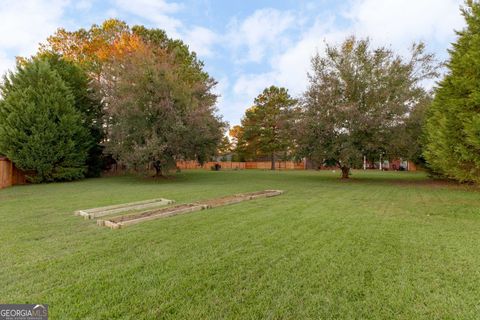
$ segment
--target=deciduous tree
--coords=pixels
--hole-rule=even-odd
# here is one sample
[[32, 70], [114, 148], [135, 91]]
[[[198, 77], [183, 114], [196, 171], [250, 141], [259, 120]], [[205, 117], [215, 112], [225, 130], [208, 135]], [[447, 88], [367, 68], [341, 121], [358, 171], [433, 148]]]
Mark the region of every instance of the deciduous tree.
[[390, 143], [399, 130], [404, 130], [410, 112], [426, 94], [421, 84], [423, 80], [435, 77], [437, 68], [433, 56], [425, 53], [424, 44], [413, 44], [410, 56], [407, 60], [385, 47], [371, 49], [369, 40], [358, 40], [351, 36], [339, 46], [327, 46], [324, 55], [316, 54], [312, 60], [312, 72], [309, 76], [310, 85], [303, 98], [302, 107], [303, 112], [301, 121], [297, 124], [299, 155], [311, 158], [320, 162], [335, 162], [341, 169], [343, 178], [348, 178], [351, 167], [361, 163], [363, 156], [377, 154], [383, 151], [387, 153], [395, 151]]
[[110, 84], [105, 89], [108, 104], [107, 115], [110, 119], [108, 148], [116, 158], [131, 168], [143, 169], [151, 165], [155, 170], [157, 176], [163, 175], [174, 166], [177, 159], [196, 159], [203, 162], [213, 155], [223, 135], [224, 124], [215, 114], [215, 106], [216, 97], [211, 90], [215, 82], [209, 78], [205, 81], [186, 81], [184, 76], [179, 71], [179, 66], [170, 52], [158, 48], [152, 49], [148, 46], [112, 62], [106, 69], [106, 83]]

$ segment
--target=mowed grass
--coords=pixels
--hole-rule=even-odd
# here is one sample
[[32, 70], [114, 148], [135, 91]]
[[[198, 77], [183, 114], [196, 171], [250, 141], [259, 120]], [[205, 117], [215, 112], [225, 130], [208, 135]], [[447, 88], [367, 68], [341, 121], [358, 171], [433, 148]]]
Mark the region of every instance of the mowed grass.
[[[59, 184], [21, 186], [0, 190], [0, 303], [49, 303], [51, 319], [366, 319], [480, 319], [480, 193], [478, 188], [432, 183], [421, 173], [355, 172], [352, 181], [339, 181], [338, 172], [200, 171], [185, 171], [172, 179], [160, 180], [131, 177], [114, 177]], [[251, 201], [224, 207], [142, 223], [120, 230], [107, 229], [73, 215], [74, 210], [160, 197], [185, 202], [262, 189], [283, 189], [287, 193], [278, 197]]]

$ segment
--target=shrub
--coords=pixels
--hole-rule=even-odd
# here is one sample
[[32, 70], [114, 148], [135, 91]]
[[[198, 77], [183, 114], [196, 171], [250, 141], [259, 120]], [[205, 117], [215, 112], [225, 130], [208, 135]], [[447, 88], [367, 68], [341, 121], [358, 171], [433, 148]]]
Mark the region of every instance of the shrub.
[[221, 165], [217, 163], [215, 165], [211, 166], [211, 170], [214, 171], [220, 171], [221, 169]]
[[73, 95], [57, 72], [53, 70], [48, 62], [44, 60], [36, 60], [17, 67], [16, 72], [4, 77], [4, 83], [0, 86], [0, 91], [3, 98], [0, 102], [0, 153], [4, 154], [14, 162], [17, 167], [25, 171], [32, 171], [36, 173], [28, 178], [33, 182], [72, 180], [84, 177], [86, 169], [85, 163], [89, 145], [87, 129], [81, 124], [83, 120], [80, 112], [75, 109]]

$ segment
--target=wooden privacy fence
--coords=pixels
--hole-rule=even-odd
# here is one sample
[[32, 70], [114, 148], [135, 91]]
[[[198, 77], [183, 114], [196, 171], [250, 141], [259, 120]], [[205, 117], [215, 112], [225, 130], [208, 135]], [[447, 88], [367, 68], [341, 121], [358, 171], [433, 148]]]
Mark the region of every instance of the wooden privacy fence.
[[[221, 167], [221, 169], [260, 169], [267, 170], [271, 169], [271, 162], [268, 161], [264, 162], [207, 162], [201, 165], [196, 161], [177, 161], [176, 165], [180, 169], [205, 169], [209, 170], [218, 163]], [[275, 167], [276, 169], [281, 170], [304, 170], [305, 168], [304, 162], [284, 161], [277, 161]]]
[[201, 165], [196, 161], [177, 161], [176, 164], [177, 167], [182, 170], [187, 169], [209, 169], [216, 164], [220, 164], [222, 169], [245, 169], [245, 162], [207, 162], [202, 165]]
[[0, 189], [14, 185], [22, 184], [26, 184], [26, 177], [24, 173], [15, 167], [15, 165], [5, 157], [0, 157]]

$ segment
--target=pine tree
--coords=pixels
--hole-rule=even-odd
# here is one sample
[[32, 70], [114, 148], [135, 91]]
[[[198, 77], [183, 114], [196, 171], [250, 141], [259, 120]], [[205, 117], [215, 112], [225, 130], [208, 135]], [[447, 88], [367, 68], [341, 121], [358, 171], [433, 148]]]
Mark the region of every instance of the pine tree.
[[31, 181], [36, 182], [71, 180], [83, 177], [86, 169], [85, 164], [88, 146], [88, 131], [82, 124], [82, 117], [80, 112], [75, 109], [73, 95], [57, 72], [53, 70], [48, 62], [43, 60], [35, 60], [18, 66], [16, 72], [4, 77], [4, 82], [0, 88], [1, 94], [3, 98], [0, 102], [0, 153], [5, 155], [14, 162], [17, 167], [28, 172], [34, 172], [29, 177]]
[[430, 167], [433, 171], [450, 178], [465, 182], [480, 182], [480, 3], [476, 1], [467, 1], [466, 7], [461, 10], [468, 26], [463, 30], [458, 32], [458, 39], [450, 52], [450, 58], [447, 64], [448, 72], [444, 79], [439, 83], [434, 101], [429, 111], [426, 128], [427, 144], [425, 152], [425, 157]]
[[286, 154], [292, 149], [293, 145], [291, 134], [294, 121], [295, 111], [294, 105], [298, 102], [290, 96], [287, 89], [274, 86], [270, 86], [255, 98], [253, 107], [248, 108], [242, 120], [243, 137], [249, 146], [255, 149], [258, 145], [258, 150], [261, 154], [268, 155], [271, 160], [271, 170], [275, 170], [276, 156], [279, 154]]

